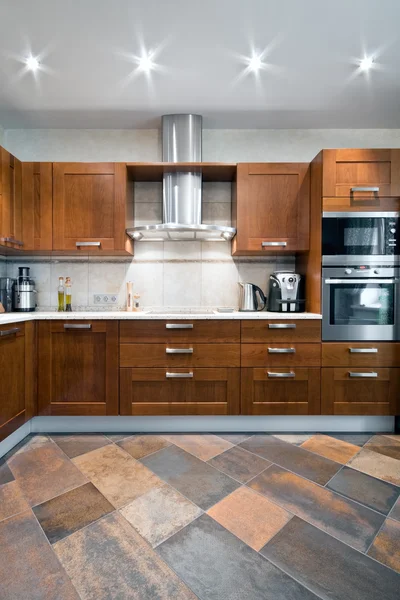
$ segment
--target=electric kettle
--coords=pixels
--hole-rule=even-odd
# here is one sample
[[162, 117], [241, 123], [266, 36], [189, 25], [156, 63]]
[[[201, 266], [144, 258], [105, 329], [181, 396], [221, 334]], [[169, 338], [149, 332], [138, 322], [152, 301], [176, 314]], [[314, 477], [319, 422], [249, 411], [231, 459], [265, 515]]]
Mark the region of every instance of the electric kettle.
[[[260, 311], [264, 309], [267, 303], [267, 299], [263, 292], [259, 287], [254, 284], [250, 283], [243, 283], [239, 282], [240, 292], [239, 307], [239, 311], [246, 312], [256, 311]], [[259, 303], [257, 296], [257, 291], [260, 297], [261, 303]]]

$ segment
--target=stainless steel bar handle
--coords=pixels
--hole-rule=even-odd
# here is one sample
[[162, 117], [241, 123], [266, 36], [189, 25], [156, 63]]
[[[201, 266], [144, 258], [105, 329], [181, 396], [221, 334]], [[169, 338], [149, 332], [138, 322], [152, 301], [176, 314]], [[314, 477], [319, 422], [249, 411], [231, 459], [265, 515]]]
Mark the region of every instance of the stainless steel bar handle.
[[377, 279], [371, 278], [360, 278], [358, 279], [325, 279], [325, 284], [372, 284], [370, 283], [379, 284], [388, 284], [399, 283], [400, 279], [385, 279], [375, 278]]
[[268, 377], [271, 378], [295, 378], [295, 372], [291, 371], [289, 372], [267, 372]]
[[24, 244], [22, 241], [18, 240], [13, 237], [1, 237], [0, 240], [2, 242], [6, 242], [15, 244], [21, 246], [25, 245]]
[[371, 186], [373, 187], [367, 186], [362, 186], [360, 187], [351, 187], [350, 190], [352, 192], [372, 192], [376, 193], [379, 192], [380, 187]]
[[350, 346], [349, 351], [351, 353], [363, 353], [367, 354], [374, 353], [378, 353], [378, 349], [376, 348], [351, 348]]
[[166, 348], [166, 354], [193, 354], [193, 348]]
[[67, 330], [71, 329], [80, 330], [89, 330], [93, 327], [92, 326], [91, 324], [64, 324], [64, 329]]
[[351, 378], [376, 378], [378, 377], [378, 373], [376, 372], [351, 372], [349, 371], [348, 373]]
[[184, 373], [166, 372], [166, 378], [193, 378], [193, 372]]
[[296, 328], [296, 324], [292, 323], [279, 323], [275, 324], [268, 324], [268, 328], [271, 329], [294, 329]]
[[89, 241], [85, 242], [76, 242], [76, 246], [79, 247], [99, 247], [101, 246], [101, 242], [99, 241]]
[[0, 337], [3, 337], [15, 334], [19, 332], [20, 330], [20, 328], [12, 328], [8, 330], [4, 330], [0, 331]]
[[295, 353], [296, 351], [296, 349], [292, 347], [288, 348], [276, 348], [268, 347], [268, 353], [275, 354], [291, 353]]
[[166, 329], [193, 329], [193, 324], [167, 324], [165, 325]]
[[287, 242], [283, 241], [269, 242], [263, 241], [265, 242], [261, 242], [261, 246], [264, 247], [285, 247], [287, 246]]

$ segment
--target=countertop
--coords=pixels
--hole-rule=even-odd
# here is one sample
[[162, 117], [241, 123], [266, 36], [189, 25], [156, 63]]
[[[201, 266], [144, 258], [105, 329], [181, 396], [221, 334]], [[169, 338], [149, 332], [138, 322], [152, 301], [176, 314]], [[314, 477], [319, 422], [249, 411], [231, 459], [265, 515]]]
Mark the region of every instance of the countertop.
[[29, 313], [20, 313], [16, 312], [0, 314], [0, 325], [27, 321], [50, 320], [67, 320], [71, 319], [82, 320], [191, 320], [284, 320], [288, 319], [303, 320], [322, 319], [322, 315], [317, 313], [280, 313], [264, 311], [256, 312], [242, 312], [236, 311], [232, 313], [221, 313], [214, 311], [202, 313], [198, 312], [189, 313], [185, 312], [173, 312], [169, 313], [165, 312], [153, 313], [150, 311], [134, 312], [118, 311], [108, 311], [100, 312], [96, 311], [88, 312], [44, 312], [37, 311]]

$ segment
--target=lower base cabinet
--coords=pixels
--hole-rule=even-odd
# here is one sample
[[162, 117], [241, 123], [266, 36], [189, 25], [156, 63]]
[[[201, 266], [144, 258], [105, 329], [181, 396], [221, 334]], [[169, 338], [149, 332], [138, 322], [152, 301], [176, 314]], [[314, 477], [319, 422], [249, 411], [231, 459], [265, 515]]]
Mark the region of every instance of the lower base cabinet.
[[22, 425], [34, 415], [36, 411], [34, 403], [36, 398], [35, 357], [35, 324], [31, 322], [10, 324], [0, 326], [0, 442]]
[[120, 415], [232, 415], [239, 414], [240, 394], [240, 368], [193, 368], [189, 369], [177, 368], [172, 369], [158, 368], [120, 368]]
[[43, 321], [39, 323], [38, 334], [38, 415], [76, 415], [95, 416], [118, 415], [118, 397], [119, 393], [118, 378], [119, 371], [118, 358], [118, 321], [84, 321], [67, 320], [63, 321]]
[[400, 368], [353, 368], [334, 367], [336, 368], [322, 368], [322, 391], [321, 414], [326, 415], [386, 415], [390, 416], [400, 414]]
[[320, 368], [299, 368], [242, 368], [241, 389], [241, 413], [248, 415], [307, 415], [320, 414]]

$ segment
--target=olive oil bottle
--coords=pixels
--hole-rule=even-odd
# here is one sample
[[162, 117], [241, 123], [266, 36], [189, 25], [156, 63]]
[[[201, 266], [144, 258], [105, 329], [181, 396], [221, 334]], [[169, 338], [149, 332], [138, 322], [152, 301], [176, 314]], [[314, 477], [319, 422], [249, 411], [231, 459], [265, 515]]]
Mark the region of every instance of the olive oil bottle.
[[65, 308], [64, 307], [65, 300], [64, 279], [63, 277], [59, 277], [58, 294], [58, 312], [64, 312]]
[[65, 297], [66, 311], [70, 312], [71, 310], [72, 312], [72, 286], [71, 279], [70, 277], [66, 277], [65, 284]]

